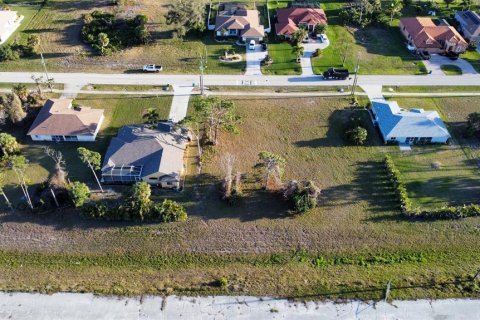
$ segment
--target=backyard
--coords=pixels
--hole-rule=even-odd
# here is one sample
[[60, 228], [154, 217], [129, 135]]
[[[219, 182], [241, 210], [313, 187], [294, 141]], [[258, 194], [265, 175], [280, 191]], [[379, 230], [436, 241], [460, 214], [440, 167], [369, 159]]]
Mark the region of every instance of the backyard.
[[[426, 298], [476, 296], [475, 284], [468, 280], [478, 266], [478, 219], [470, 218], [456, 221], [412, 222], [402, 217], [381, 161], [386, 153], [396, 154], [399, 147], [382, 145], [364, 110], [360, 112], [370, 136], [365, 146], [350, 146], [343, 138], [344, 123], [353, 113], [346, 98], [300, 98], [238, 97], [233, 100], [242, 119], [239, 135], [221, 134], [219, 147], [205, 161], [203, 175], [197, 176], [195, 166], [191, 163], [184, 192], [168, 194], [188, 208], [189, 220], [184, 223], [162, 224], [112, 223], [81, 220], [75, 212], [65, 211], [43, 216], [1, 214], [0, 231], [5, 240], [0, 243], [0, 290], [55, 291], [89, 291], [112, 294], [241, 294], [285, 296], [302, 298], [317, 297], [357, 297], [365, 299], [382, 298], [387, 281], [392, 280], [392, 298]], [[284, 179], [311, 179], [322, 187], [320, 206], [305, 215], [294, 215], [281, 195], [261, 190], [261, 172], [255, 167], [258, 151], [271, 150], [287, 159]], [[218, 187], [221, 177], [219, 158], [228, 151], [236, 157], [235, 169], [244, 173], [244, 197], [235, 205], [231, 206], [220, 200]], [[427, 108], [438, 103], [443, 109], [442, 114], [453, 121], [463, 121], [464, 117], [458, 110], [467, 113], [479, 98], [467, 98], [460, 105], [451, 99], [416, 100], [420, 106]], [[102, 133], [109, 137], [123, 123], [140, 120], [142, 106], [134, 119], [121, 112], [108, 100], [95, 102], [89, 97], [83, 97], [84, 103], [96, 107], [113, 107], [107, 111], [109, 128]], [[443, 160], [446, 171], [453, 162], [461, 170], [474, 170], [468, 165], [461, 169], [465, 154], [451, 153], [451, 160]], [[217, 280], [222, 277], [228, 278], [227, 288], [220, 287]], [[450, 201], [450, 194], [438, 194], [439, 201]], [[195, 148], [189, 148], [188, 158], [195, 155]], [[155, 200], [165, 197], [155, 193]], [[430, 167], [417, 169], [430, 172]]]

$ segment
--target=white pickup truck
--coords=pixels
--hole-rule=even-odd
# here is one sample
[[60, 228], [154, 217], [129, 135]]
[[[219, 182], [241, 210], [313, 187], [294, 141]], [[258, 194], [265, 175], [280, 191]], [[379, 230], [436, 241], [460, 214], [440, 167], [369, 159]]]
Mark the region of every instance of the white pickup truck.
[[147, 64], [143, 66], [143, 72], [159, 72], [163, 70], [163, 67], [158, 65], [152, 64]]

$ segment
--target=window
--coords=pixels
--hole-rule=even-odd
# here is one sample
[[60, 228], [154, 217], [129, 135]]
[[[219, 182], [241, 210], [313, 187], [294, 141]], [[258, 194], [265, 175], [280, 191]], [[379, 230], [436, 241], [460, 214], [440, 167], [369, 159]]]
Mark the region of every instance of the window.
[[52, 138], [53, 141], [65, 141], [65, 137], [61, 135], [53, 135]]
[[64, 139], [65, 137], [65, 141], [78, 141], [78, 137], [76, 136], [65, 136]]
[[149, 180], [158, 180], [158, 178], [156, 177], [150, 177]]
[[233, 29], [230, 29], [229, 31], [229, 35], [237, 35], [237, 30]]
[[396, 139], [396, 137], [391, 137], [390, 140], [395, 141]]

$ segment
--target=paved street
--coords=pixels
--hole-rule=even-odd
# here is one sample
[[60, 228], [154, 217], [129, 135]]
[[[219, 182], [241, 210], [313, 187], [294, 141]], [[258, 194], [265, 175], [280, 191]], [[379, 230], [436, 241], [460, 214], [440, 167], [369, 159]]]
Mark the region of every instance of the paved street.
[[274, 319], [302, 319], [329, 320], [334, 319], [351, 320], [375, 319], [396, 320], [400, 319], [413, 320], [445, 320], [480, 319], [480, 300], [457, 299], [441, 300], [394, 301], [390, 304], [381, 302], [375, 304], [356, 301], [351, 301], [346, 303], [320, 302], [310, 301], [304, 303], [266, 297], [231, 296], [201, 297], [184, 297], [170, 296], [166, 298], [150, 296], [145, 296], [141, 298], [115, 297], [101, 297], [90, 294], [60, 293], [51, 295], [41, 294], [15, 293], [0, 293], [0, 320], [9, 319], [36, 320], [76, 319], [89, 320], [114, 319], [118, 320], [143, 319], [206, 319], [255, 319], [259, 320]]
[[[194, 84], [199, 85], [199, 75], [185, 75], [145, 74], [141, 73], [135, 74], [107, 74], [85, 73], [51, 73], [50, 76], [54, 78], [55, 82], [67, 84], [66, 88], [76, 87], [80, 84], [92, 83], [93, 84], [123, 84], [146, 85], [190, 85]], [[261, 86], [335, 86], [348, 85], [352, 83], [353, 79], [343, 80], [325, 80], [320, 76], [264, 76], [232, 75], [205, 75], [205, 84], [208, 86], [231, 86], [244, 85], [249, 83]], [[360, 75], [358, 81], [358, 85], [367, 85], [400, 86], [404, 85], [413, 86], [443, 86], [447, 85], [460, 86], [471, 86], [480, 85], [480, 74], [469, 74], [456, 77], [441, 75], [425, 75], [421, 76], [409, 75]], [[0, 82], [11, 83], [34, 83], [30, 76], [34, 73], [37, 77], [42, 74], [29, 72], [0, 72]]]

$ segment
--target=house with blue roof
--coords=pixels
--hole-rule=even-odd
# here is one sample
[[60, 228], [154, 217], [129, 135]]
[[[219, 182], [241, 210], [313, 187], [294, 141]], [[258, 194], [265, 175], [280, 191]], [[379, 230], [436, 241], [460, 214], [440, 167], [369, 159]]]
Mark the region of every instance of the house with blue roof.
[[385, 143], [414, 144], [437, 143], [447, 143], [451, 137], [444, 123], [436, 111], [428, 111], [419, 108], [405, 109], [401, 108], [396, 101], [372, 100], [372, 110], [374, 123], [379, 129]]

